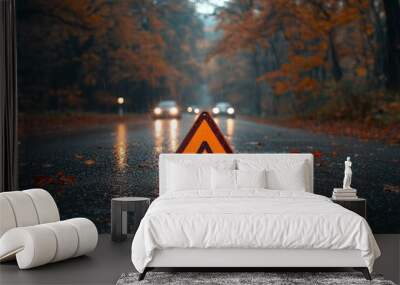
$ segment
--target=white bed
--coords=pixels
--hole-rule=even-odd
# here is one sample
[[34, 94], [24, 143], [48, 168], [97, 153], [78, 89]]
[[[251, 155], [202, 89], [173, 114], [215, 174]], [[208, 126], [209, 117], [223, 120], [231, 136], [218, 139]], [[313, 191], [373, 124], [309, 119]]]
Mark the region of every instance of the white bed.
[[[366, 278], [370, 278], [374, 260], [381, 254], [366, 220], [356, 214], [332, 202], [328, 198], [313, 194], [313, 158], [311, 154], [161, 154], [159, 164], [160, 197], [153, 202], [141, 223], [132, 243], [132, 261], [137, 270], [142, 273], [139, 279], [143, 279], [147, 270], [157, 267], [238, 267], [353, 267], [362, 270]], [[218, 169], [227, 164], [230, 168], [242, 170], [242, 174], [256, 172], [257, 168], [267, 168], [269, 185], [263, 188], [219, 189], [202, 189], [207, 186], [195, 186], [191, 189], [185, 189], [182, 185], [193, 179], [193, 184], [202, 183], [204, 177], [190, 177], [186, 169], [211, 166]], [[175, 180], [183, 181], [182, 184], [174, 184]], [[179, 192], [173, 188], [183, 187]], [[282, 191], [282, 187], [292, 188]], [[179, 174], [171, 173], [172, 169]], [[185, 168], [177, 168], [176, 164]], [[238, 175], [235, 182], [239, 183]]]

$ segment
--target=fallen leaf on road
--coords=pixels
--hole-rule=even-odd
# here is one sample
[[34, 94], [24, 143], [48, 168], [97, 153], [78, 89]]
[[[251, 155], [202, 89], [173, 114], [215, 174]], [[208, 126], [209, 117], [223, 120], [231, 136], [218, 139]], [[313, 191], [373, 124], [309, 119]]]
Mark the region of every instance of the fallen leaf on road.
[[59, 171], [53, 176], [48, 176], [42, 175], [36, 176], [32, 179], [34, 179], [34, 184], [39, 187], [43, 188], [50, 185], [72, 185], [75, 183], [76, 177], [72, 176], [66, 176], [64, 172], [63, 171]]
[[92, 159], [87, 159], [89, 160], [85, 160], [84, 163], [85, 165], [90, 166], [95, 164], [96, 162], [96, 160]]
[[83, 155], [79, 154], [75, 154], [75, 158], [79, 160], [83, 159], [85, 157]]
[[158, 167], [158, 165], [156, 161], [147, 161], [140, 163], [138, 165], [137, 164], [138, 168], [144, 168], [148, 169], [146, 168], [154, 169]]
[[321, 152], [318, 150], [317, 150], [313, 152], [314, 157], [318, 159], [320, 159], [322, 156], [322, 152]]
[[50, 176], [35, 176], [34, 179], [34, 185], [41, 188], [53, 183], [53, 178]]
[[76, 177], [72, 176], [67, 176], [63, 173], [65, 172], [61, 172], [57, 173], [57, 184], [64, 185], [73, 185], [75, 183], [76, 179]]
[[400, 193], [400, 186], [396, 185], [398, 186], [394, 185], [384, 184], [383, 187], [383, 191], [385, 192], [396, 193]]
[[263, 143], [262, 142], [254, 141], [250, 141], [252, 142], [248, 142], [245, 144], [252, 145], [257, 145], [255, 146], [263, 145]]

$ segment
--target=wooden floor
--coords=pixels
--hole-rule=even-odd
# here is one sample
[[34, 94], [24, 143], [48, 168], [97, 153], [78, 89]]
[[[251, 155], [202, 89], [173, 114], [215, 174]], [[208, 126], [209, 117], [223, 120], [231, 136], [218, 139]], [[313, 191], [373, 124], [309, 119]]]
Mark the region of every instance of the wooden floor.
[[83, 256], [68, 260], [59, 262], [28, 270], [19, 270], [15, 262], [4, 263], [0, 265], [0, 285], [23, 284], [115, 284], [122, 273], [135, 271], [130, 258], [131, 246], [131, 239], [120, 243], [116, 243], [111, 241], [110, 235], [106, 234], [99, 235], [99, 241], [96, 250], [87, 256]]
[[383, 234], [379, 235], [375, 235], [376, 240], [378, 244], [382, 254], [380, 258], [376, 260], [375, 264], [374, 269], [377, 273], [383, 274], [386, 279], [391, 280], [397, 284], [400, 284], [400, 234]]
[[[109, 234], [99, 235], [99, 242], [96, 250], [88, 256], [85, 256], [28, 270], [19, 270], [15, 262], [4, 263], [0, 265], [0, 285], [25, 284], [115, 284], [119, 277], [122, 273], [135, 271], [131, 262], [130, 255], [131, 240], [119, 243], [111, 242]], [[374, 268], [376, 273], [384, 274], [385, 278], [393, 281], [396, 283], [400, 283], [400, 235], [375, 235], [382, 252], [382, 257], [377, 260]]]

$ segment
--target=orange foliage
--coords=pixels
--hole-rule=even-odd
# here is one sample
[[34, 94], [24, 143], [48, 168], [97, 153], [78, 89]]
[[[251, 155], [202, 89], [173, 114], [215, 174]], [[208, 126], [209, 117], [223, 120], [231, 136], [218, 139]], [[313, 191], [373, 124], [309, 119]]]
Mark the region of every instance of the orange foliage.
[[[60, 1], [34, 0], [35, 6], [39, 12], [49, 19], [54, 20], [56, 24], [50, 35], [53, 43], [62, 43], [73, 38], [77, 38], [80, 46], [76, 48], [83, 50], [79, 58], [73, 59], [82, 64], [84, 77], [82, 82], [88, 86], [94, 86], [100, 82], [108, 81], [113, 84], [117, 84], [121, 82], [140, 83], [144, 82], [151, 88], [163, 87], [170, 92], [172, 96], [176, 96], [179, 89], [189, 83], [183, 71], [185, 67], [177, 66], [176, 60], [171, 62], [168, 55], [168, 40], [178, 38], [191, 39], [184, 34], [177, 34], [171, 19], [180, 13], [189, 13], [192, 4], [184, 4], [177, 0], [163, 1], [131, 0], [118, 1], [98, 0], [66, 0]], [[181, 53], [190, 56], [191, 50], [190, 42], [181, 41], [175, 48]], [[191, 66], [193, 61], [188, 60], [186, 65]], [[187, 34], [193, 32], [188, 28]], [[192, 68], [198, 68], [194, 64]]]
[[[319, 90], [323, 81], [332, 77], [337, 81], [341, 77], [333, 72], [356, 74], [361, 77], [366, 77], [370, 72], [374, 63], [373, 56], [375, 47], [370, 43], [370, 37], [375, 32], [368, 13], [369, 5], [367, 0], [351, 0], [347, 1], [325, 0], [300, 0], [296, 1], [278, 0], [261, 0], [257, 1], [233, 0], [219, 15], [219, 23], [218, 28], [223, 32], [223, 36], [211, 53], [209, 57], [218, 56], [230, 57], [242, 51], [254, 52], [258, 49], [266, 52], [273, 53], [272, 47], [278, 45], [286, 50], [286, 58], [279, 58], [275, 61], [280, 63], [258, 77], [256, 81], [267, 81], [278, 96], [290, 92], [297, 94], [309, 93]], [[320, 78], [321, 71], [327, 74], [327, 78]], [[332, 61], [334, 55], [336, 61]]]
[[367, 71], [364, 67], [360, 67], [356, 69], [356, 72], [359, 77], [365, 77], [367, 75]]

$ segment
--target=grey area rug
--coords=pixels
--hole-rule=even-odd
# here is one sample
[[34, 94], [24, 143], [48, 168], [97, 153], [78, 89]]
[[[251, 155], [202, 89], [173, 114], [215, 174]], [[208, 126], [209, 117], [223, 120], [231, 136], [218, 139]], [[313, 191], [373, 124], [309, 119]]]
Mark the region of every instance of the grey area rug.
[[372, 275], [373, 281], [366, 280], [360, 272], [320, 272], [316, 273], [310, 272], [246, 272], [148, 272], [144, 280], [138, 282], [138, 273], [134, 273], [122, 274], [116, 285], [138, 285], [155, 284], [159, 285], [168, 284], [174, 285], [193, 284], [211, 284], [216, 285], [220, 284], [224, 285], [241, 284], [259, 284], [276, 285], [280, 284], [285, 285], [309, 284], [346, 285], [354, 284], [383, 285], [396, 285], [392, 281], [384, 280], [382, 276], [378, 275]]

